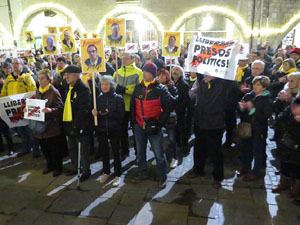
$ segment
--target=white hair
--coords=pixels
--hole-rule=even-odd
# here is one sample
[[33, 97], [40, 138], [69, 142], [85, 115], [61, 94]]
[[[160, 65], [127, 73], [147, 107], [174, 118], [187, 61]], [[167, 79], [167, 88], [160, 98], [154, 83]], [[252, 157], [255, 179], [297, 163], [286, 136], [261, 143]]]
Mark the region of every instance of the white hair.
[[175, 65], [172, 70], [173, 72], [174, 68], [177, 68], [175, 67], [179, 68], [181, 71], [181, 75], [184, 75], [185, 74], [184, 70], [181, 66], [177, 65]]
[[261, 64], [263, 67], [264, 69], [265, 67], [265, 63], [261, 60], [256, 60], [252, 63], [251, 67], [253, 67], [254, 64], [257, 63]]

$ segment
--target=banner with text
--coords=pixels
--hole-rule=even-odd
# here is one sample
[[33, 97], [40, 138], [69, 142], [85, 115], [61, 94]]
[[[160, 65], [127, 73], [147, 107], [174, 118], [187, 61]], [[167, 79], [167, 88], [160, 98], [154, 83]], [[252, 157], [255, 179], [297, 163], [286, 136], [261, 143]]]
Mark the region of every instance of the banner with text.
[[192, 72], [197, 72], [202, 74], [209, 75], [229, 80], [235, 80], [236, 73], [238, 60], [238, 55], [240, 51], [240, 46], [239, 41], [214, 38], [209, 38], [197, 36], [194, 36], [189, 46], [188, 55], [187, 71]]
[[32, 97], [35, 93], [35, 91], [31, 92], [30, 92], [14, 95], [12, 95], [0, 98], [0, 115], [2, 120], [11, 128], [16, 127], [20, 127], [28, 125], [28, 121], [24, 119], [24, 113], [23, 111], [25, 107], [27, 98], [32, 98]]

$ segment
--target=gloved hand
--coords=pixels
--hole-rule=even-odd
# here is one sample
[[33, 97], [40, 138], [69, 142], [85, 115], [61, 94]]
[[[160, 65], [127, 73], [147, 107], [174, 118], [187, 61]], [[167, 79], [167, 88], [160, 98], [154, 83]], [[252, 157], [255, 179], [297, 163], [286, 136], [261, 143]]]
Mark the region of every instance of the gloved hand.
[[120, 85], [117, 85], [116, 89], [116, 93], [121, 94], [125, 94], [126, 89], [127, 88]]

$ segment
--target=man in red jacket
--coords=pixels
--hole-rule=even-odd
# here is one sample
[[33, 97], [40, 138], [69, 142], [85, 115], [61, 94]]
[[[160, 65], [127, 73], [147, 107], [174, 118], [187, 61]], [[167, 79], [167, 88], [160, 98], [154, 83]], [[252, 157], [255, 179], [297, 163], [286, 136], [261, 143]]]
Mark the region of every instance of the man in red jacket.
[[141, 182], [142, 180], [147, 178], [147, 167], [146, 156], [147, 140], [149, 140], [153, 150], [157, 164], [157, 168], [159, 179], [159, 187], [163, 189], [166, 185], [167, 173], [167, 164], [163, 146], [163, 140], [162, 127], [165, 123], [172, 109], [171, 104], [171, 99], [170, 94], [165, 86], [160, 83], [156, 77], [157, 75], [157, 68], [155, 64], [148, 62], [142, 67], [143, 75], [143, 81], [135, 87], [131, 100], [131, 104], [132, 120], [133, 120], [137, 150], [138, 175], [133, 178], [131, 182]]

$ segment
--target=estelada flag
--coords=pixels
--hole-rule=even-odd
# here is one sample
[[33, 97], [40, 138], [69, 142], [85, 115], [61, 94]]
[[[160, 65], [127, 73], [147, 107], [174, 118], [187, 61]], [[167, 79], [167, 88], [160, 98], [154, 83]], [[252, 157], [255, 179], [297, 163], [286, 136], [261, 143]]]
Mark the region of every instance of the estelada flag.
[[56, 55], [58, 54], [57, 47], [57, 43], [56, 34], [43, 34], [42, 39], [43, 37], [43, 47], [44, 55]]
[[94, 39], [82, 39], [80, 40], [81, 54], [81, 59], [82, 71], [83, 73], [100, 72], [105, 72], [106, 70], [105, 64], [104, 49], [103, 39], [101, 38], [98, 38]]
[[33, 32], [31, 31], [25, 31], [24, 34], [26, 43], [29, 44], [34, 43], [34, 39]]
[[125, 39], [126, 23], [125, 18], [107, 18], [106, 21], [106, 33], [105, 38], [106, 46], [113, 47], [125, 47]]
[[162, 55], [164, 56], [168, 56], [179, 57], [180, 53], [180, 32], [164, 32], [164, 36], [162, 50]]

